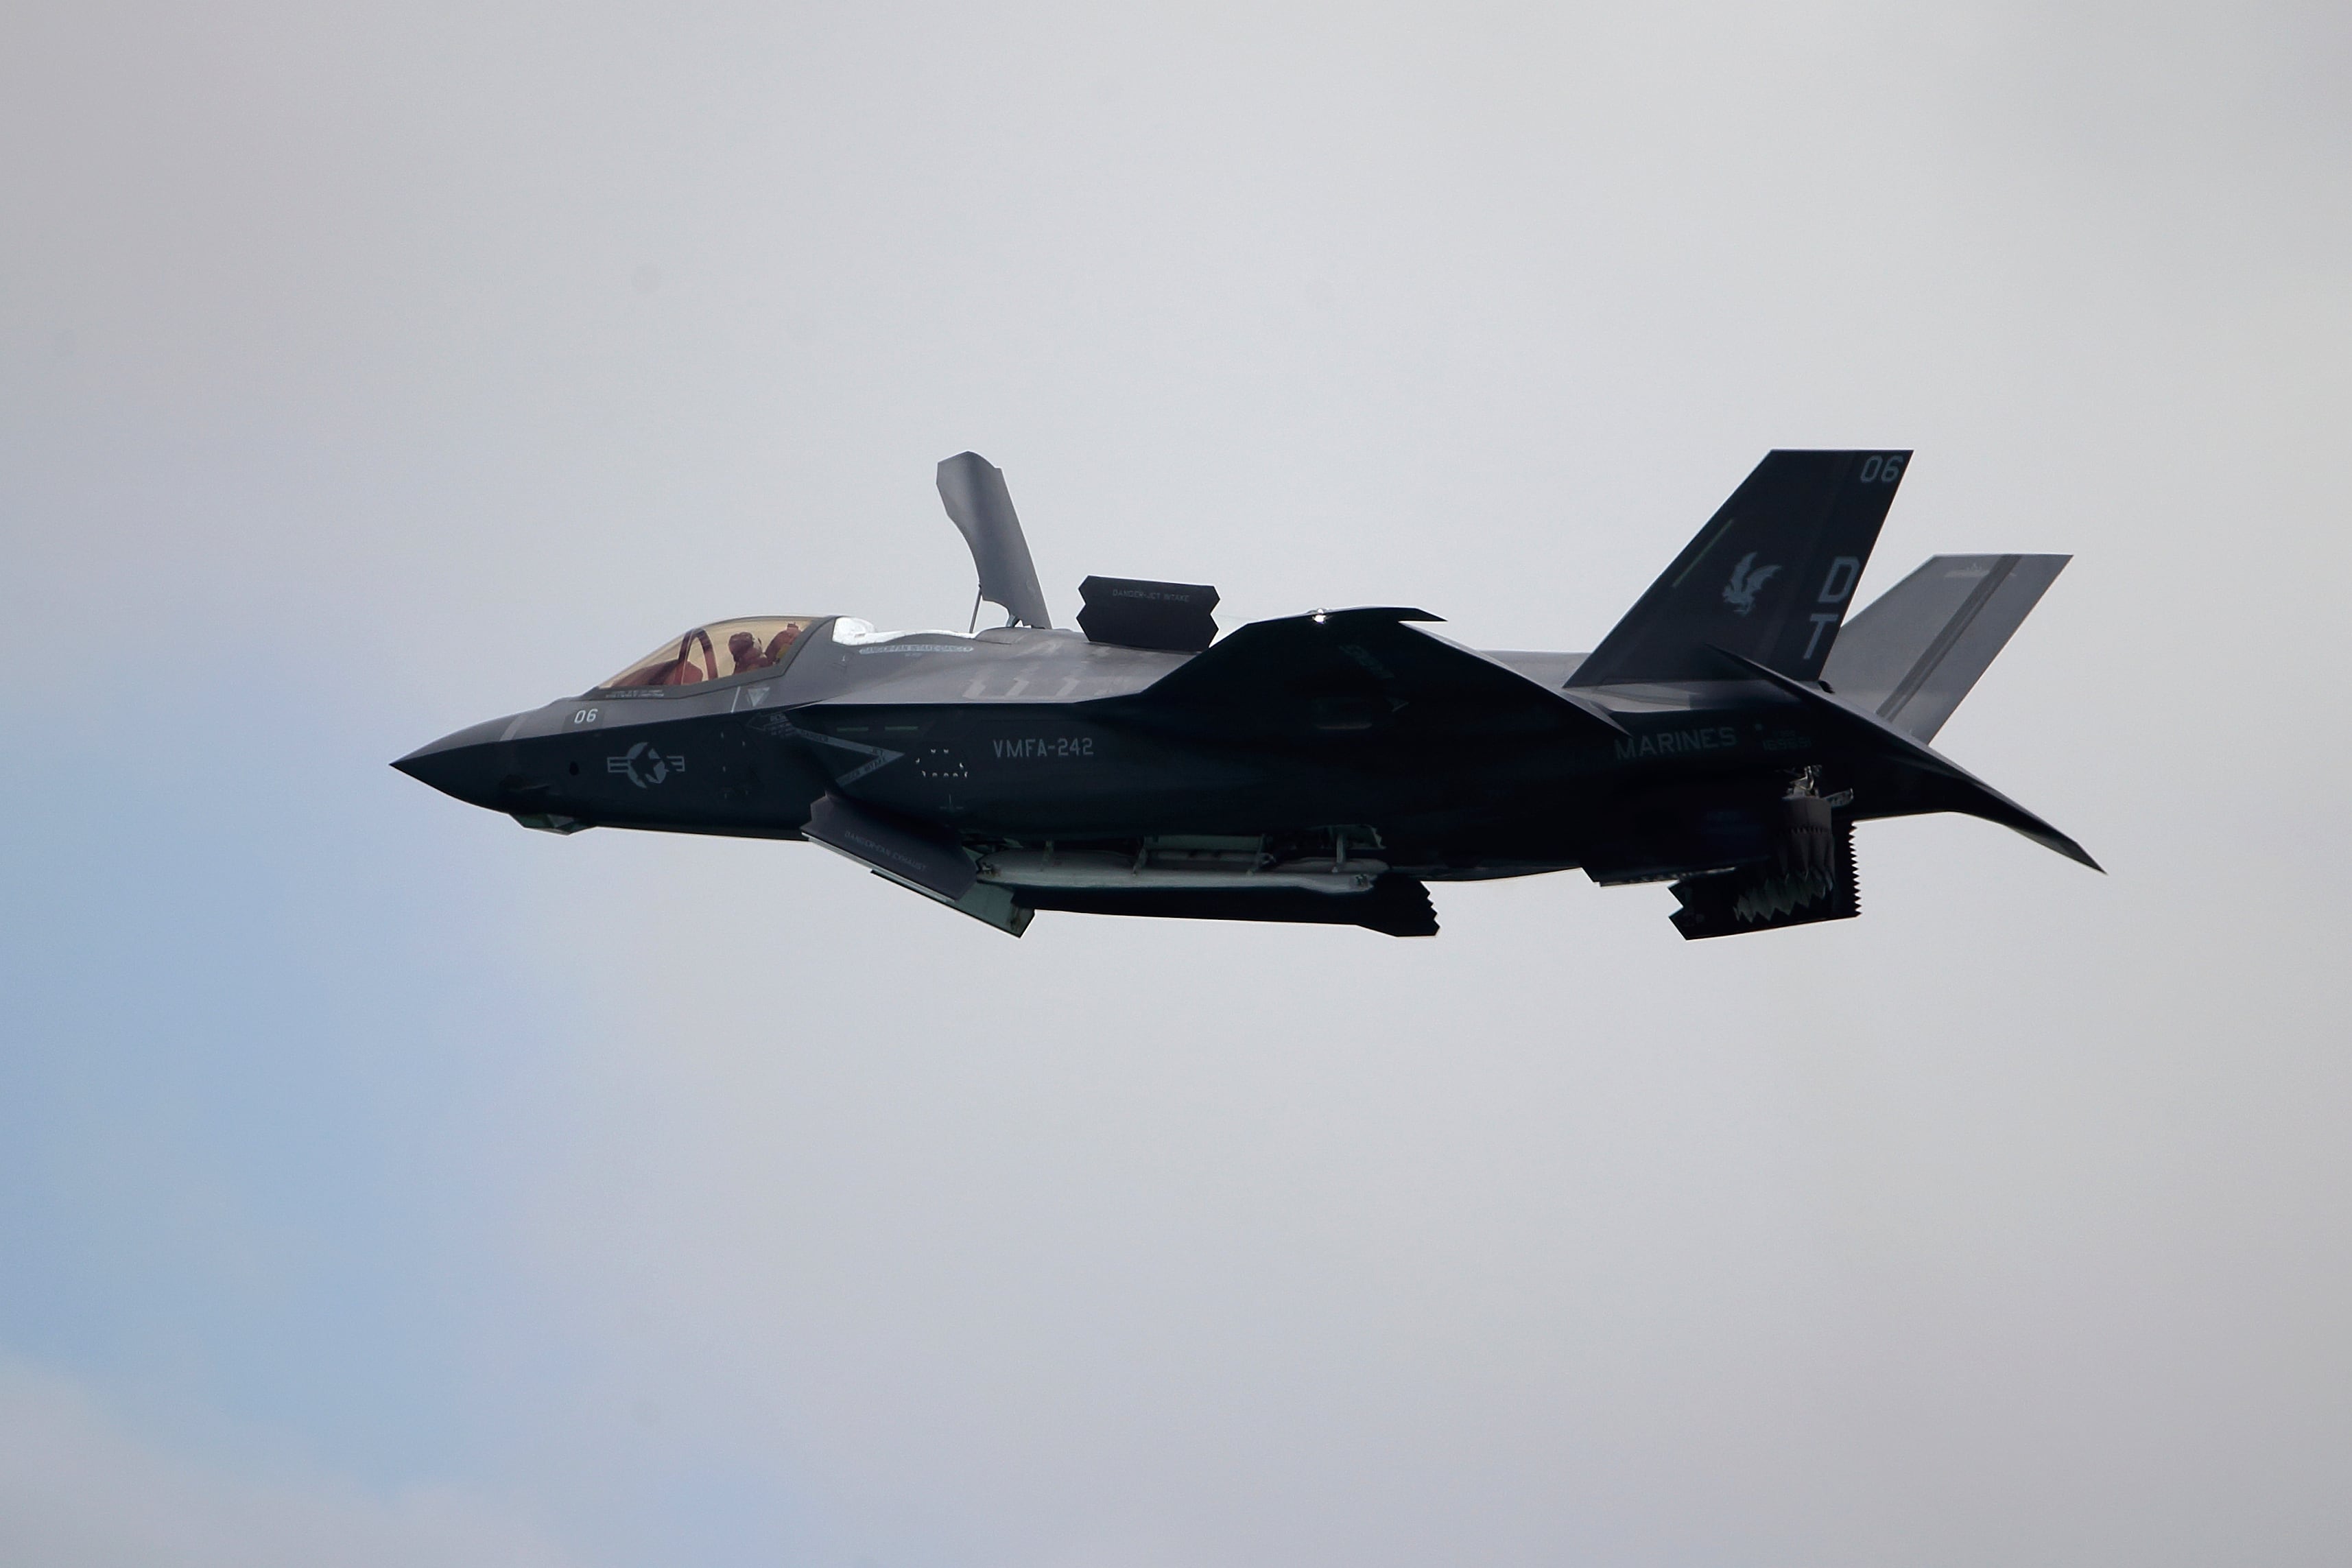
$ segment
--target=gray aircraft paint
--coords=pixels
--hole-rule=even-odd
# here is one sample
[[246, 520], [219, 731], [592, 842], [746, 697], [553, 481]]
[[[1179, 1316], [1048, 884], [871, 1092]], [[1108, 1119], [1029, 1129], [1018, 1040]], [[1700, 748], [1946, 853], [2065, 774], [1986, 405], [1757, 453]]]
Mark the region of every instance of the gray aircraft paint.
[[1857, 615], [1843, 633], [1822, 674], [1832, 689], [1922, 742], [1930, 742], [2068, 563], [2067, 555], [2004, 555], [1934, 556]]
[[[1005, 605], [1018, 624], [975, 633], [866, 634], [838, 619], [813, 623], [770, 668], [682, 686], [599, 690], [460, 731], [394, 764], [457, 797], [560, 833], [593, 826], [812, 840], [1014, 935], [1039, 907], [1154, 916], [1355, 923], [1401, 935], [1435, 931], [1423, 885], [1581, 868], [1597, 882], [1673, 881], [1685, 936], [1729, 934], [1853, 915], [1853, 824], [1937, 810], [1980, 816], [2091, 866], [2080, 846], [1926, 745], [2057, 574], [2064, 556], [1937, 557], [1843, 626], [1852, 594], [1911, 455], [1906, 451], [1770, 453], [1593, 653], [1484, 652], [1444, 639], [1418, 609], [1360, 607], [1252, 623], [1196, 653], [1128, 647], [1052, 627], [1001, 472], [969, 452], [940, 466], [942, 500], [971, 548], [982, 597]], [[1093, 577], [1089, 594], [1187, 604], [1204, 624], [1214, 589]], [[1096, 626], [1165, 636], [1156, 620], [1109, 616]]]

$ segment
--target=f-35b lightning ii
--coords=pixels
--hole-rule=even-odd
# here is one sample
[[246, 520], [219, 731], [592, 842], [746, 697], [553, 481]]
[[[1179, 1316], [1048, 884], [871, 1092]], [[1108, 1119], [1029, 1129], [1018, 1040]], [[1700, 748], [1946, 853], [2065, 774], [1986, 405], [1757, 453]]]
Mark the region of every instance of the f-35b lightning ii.
[[1580, 868], [1599, 884], [1669, 882], [1685, 938], [1716, 937], [1855, 916], [1854, 823], [1937, 811], [1984, 817], [2096, 869], [2078, 844], [1930, 748], [1928, 743], [2067, 562], [2065, 555], [1937, 555], [1846, 622], [1847, 610], [1911, 453], [1781, 449], [1769, 455], [1590, 654], [1475, 651], [1425, 629], [1435, 617], [1412, 608], [1344, 608], [1253, 623], [1217, 641], [1211, 586], [1088, 576], [1076, 631], [1054, 626], [1002, 472], [969, 451], [939, 465], [938, 489], [976, 560], [979, 595], [1009, 614], [1001, 629], [886, 633], [849, 617], [775, 615], [692, 627], [583, 694], [457, 731], [394, 764], [443, 792], [556, 834], [599, 826], [811, 841], [1016, 937], [1037, 911], [1356, 925], [1402, 937], [1437, 931], [1426, 886]]

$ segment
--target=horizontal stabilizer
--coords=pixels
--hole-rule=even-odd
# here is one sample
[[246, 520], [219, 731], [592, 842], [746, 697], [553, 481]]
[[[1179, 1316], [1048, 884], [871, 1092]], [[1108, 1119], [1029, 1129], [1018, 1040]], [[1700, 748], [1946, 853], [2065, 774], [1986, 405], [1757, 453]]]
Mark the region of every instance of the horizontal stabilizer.
[[1944, 756], [1867, 710], [1808, 683], [1800, 681], [1725, 648], [1718, 655], [1792, 696], [1831, 726], [1928, 783], [1919, 795], [1923, 809], [1949, 811], [1995, 822], [2095, 870], [2104, 870], [2078, 843]]
[[1936, 556], [1859, 612], [1844, 628], [1822, 673], [1834, 692], [1919, 741], [1930, 742], [2071, 558], [2063, 554]]
[[1725, 648], [1809, 680], [1818, 677], [1909, 460], [1908, 451], [1776, 450], [1768, 455], [1685, 550], [1576, 670], [1570, 684], [1580, 687], [1708, 679], [1717, 672], [1710, 647]]
[[1525, 677], [1486, 656], [1408, 624], [1437, 619], [1413, 608], [1381, 607], [1318, 613], [1248, 624], [1133, 697], [1109, 700], [1132, 720], [1226, 732], [1276, 732], [1341, 736], [1364, 731], [1428, 733], [1478, 724], [1502, 730], [1594, 729], [1622, 732], [1602, 708]]

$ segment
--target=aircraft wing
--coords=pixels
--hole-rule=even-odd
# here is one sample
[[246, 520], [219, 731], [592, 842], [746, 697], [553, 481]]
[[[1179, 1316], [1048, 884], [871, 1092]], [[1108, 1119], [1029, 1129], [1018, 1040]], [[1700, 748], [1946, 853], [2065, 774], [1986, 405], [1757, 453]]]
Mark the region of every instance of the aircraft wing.
[[1622, 732], [1604, 710], [1574, 695], [1553, 689], [1469, 648], [1412, 626], [1438, 618], [1413, 608], [1380, 607], [1315, 613], [1246, 625], [1138, 694], [1104, 701], [1121, 719], [1169, 728], [1223, 733], [1343, 737], [1361, 731], [1454, 733], [1469, 730], [1532, 732], [1576, 728]]

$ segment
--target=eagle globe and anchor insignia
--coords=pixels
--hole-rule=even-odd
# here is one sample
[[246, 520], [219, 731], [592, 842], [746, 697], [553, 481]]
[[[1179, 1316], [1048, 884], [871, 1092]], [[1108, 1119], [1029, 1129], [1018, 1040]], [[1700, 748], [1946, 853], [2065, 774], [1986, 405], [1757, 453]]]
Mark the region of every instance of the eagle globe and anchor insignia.
[[606, 758], [606, 773], [625, 776], [632, 784], [641, 789], [658, 785], [672, 774], [685, 772], [686, 761], [682, 755], [660, 753], [650, 742], [638, 742], [625, 754]]
[[[1259, 620], [1219, 636], [1211, 585], [1088, 576], [1076, 628], [1055, 627], [1002, 472], [972, 452], [942, 462], [936, 485], [980, 579], [967, 630], [890, 633], [845, 616], [754, 616], [694, 626], [585, 693], [465, 728], [399, 759], [401, 770], [460, 800], [555, 834], [599, 826], [811, 842], [1013, 936], [1037, 912], [1353, 926], [1400, 937], [1436, 932], [1429, 887], [1577, 869], [1603, 887], [1667, 884], [1682, 937], [1709, 938], [1853, 919], [1860, 910], [1853, 837], [1858, 823], [1954, 811], [2001, 825], [2088, 867], [2082, 846], [1931, 748], [1940, 728], [2067, 563], [2058, 553], [1933, 556], [1866, 605], [1847, 614], [1911, 455], [1903, 449], [1771, 451], [1591, 651], [1482, 651], [1434, 635], [1421, 610], [1375, 605]], [[978, 602], [1003, 606], [1006, 625], [978, 629]]]

